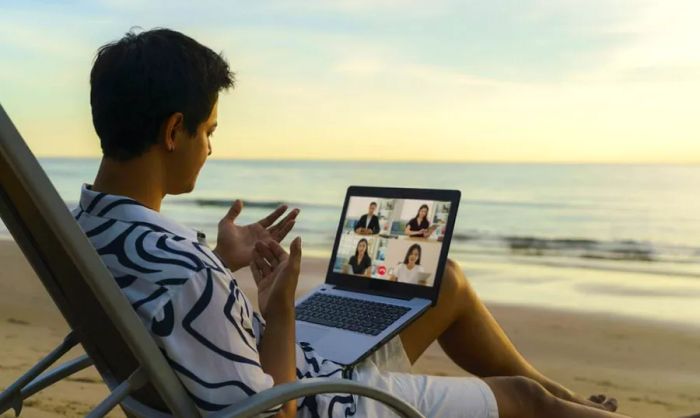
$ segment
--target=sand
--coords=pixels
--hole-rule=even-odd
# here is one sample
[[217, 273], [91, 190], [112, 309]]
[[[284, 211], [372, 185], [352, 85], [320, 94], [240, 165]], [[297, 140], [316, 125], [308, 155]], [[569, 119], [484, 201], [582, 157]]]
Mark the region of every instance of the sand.
[[[582, 394], [605, 393], [619, 398], [620, 412], [639, 418], [676, 417], [700, 412], [700, 331], [686, 326], [656, 323], [615, 316], [486, 303], [520, 350], [532, 363], [546, 374]], [[47, 352], [61, 341], [67, 332], [66, 324], [15, 244], [10, 241], [0, 241], [0, 388], [4, 388]], [[98, 374], [91, 368], [37, 394], [26, 402], [22, 417], [81, 417], [107, 393]], [[468, 375], [449, 360], [438, 346], [434, 344], [414, 366], [414, 372], [438, 375]], [[304, 261], [298, 293], [303, 293], [320, 282], [327, 266], [324, 260], [310, 258]], [[252, 278], [246, 274], [240, 274], [238, 279], [247, 294], [254, 297]], [[67, 356], [79, 355], [81, 349], [76, 349]], [[109, 416], [124, 416], [119, 410]], [[11, 411], [1, 417], [13, 417]]]

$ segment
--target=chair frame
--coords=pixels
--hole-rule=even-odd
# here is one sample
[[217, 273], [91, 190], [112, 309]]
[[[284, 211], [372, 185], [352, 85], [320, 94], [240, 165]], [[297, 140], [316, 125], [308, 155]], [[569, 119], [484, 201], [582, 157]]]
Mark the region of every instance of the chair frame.
[[[111, 275], [78, 225], [8, 116], [0, 104], [0, 215], [17, 243], [72, 329], [61, 343], [0, 394], [0, 414], [12, 408], [18, 417], [22, 410], [23, 401], [37, 392], [81, 370], [94, 365], [109, 388], [110, 394], [93, 408], [88, 417], [102, 417], [119, 404], [129, 417], [201, 417], [200, 413]], [[404, 417], [421, 418], [421, 414], [412, 406], [386, 392], [345, 379], [313, 378], [280, 385], [259, 393], [209, 416], [217, 418], [241, 418], [257, 416], [267, 409], [302, 396], [326, 393], [347, 393], [370, 398], [383, 403]], [[94, 319], [77, 318], [69, 301], [77, 296], [64, 291], [64, 285], [70, 290], [89, 297], [95, 302], [96, 316], [106, 319], [104, 335], [95, 335]], [[132, 368], [125, 370], [110, 363], [110, 349], [100, 345], [100, 338], [106, 335], [124, 348], [124, 357], [131, 359]], [[147, 405], [138, 398], [139, 391], [149, 389], [158, 399], [168, 414]], [[49, 370], [63, 355], [79, 343], [88, 354], [66, 361]]]

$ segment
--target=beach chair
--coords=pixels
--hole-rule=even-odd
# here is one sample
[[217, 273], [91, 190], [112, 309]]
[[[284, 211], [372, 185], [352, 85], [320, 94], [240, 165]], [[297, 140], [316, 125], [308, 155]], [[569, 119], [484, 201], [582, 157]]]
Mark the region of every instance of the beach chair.
[[[35, 393], [76, 372], [94, 365], [110, 390], [109, 395], [91, 410], [89, 417], [102, 417], [119, 404], [129, 417], [197, 417], [201, 416], [188, 394], [88, 240], [5, 112], [0, 105], [0, 216], [67, 322], [71, 330], [65, 340], [0, 394], [0, 414], [11, 409], [20, 414], [24, 400]], [[324, 393], [346, 393], [368, 397], [383, 403], [404, 417], [417, 418], [422, 417], [411, 405], [385, 392], [344, 379], [304, 379], [297, 382], [276, 386], [208, 416], [215, 417], [254, 417], [267, 409], [302, 396]], [[65, 353], [77, 344], [81, 345], [87, 354], [67, 361], [50, 369]]]

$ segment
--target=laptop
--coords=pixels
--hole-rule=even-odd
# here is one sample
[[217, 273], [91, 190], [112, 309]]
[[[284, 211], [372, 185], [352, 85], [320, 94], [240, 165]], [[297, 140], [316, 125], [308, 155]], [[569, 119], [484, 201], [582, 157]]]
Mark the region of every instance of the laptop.
[[[423, 189], [352, 186], [347, 190], [328, 269], [324, 283], [296, 301], [296, 341], [310, 343], [321, 356], [343, 365], [353, 365], [364, 359], [400, 332], [436, 304], [461, 194], [458, 190]], [[430, 225], [424, 237], [411, 237], [406, 234], [407, 225], [428, 207], [426, 218]], [[379, 230], [360, 227], [356, 233], [356, 226], [363, 215], [378, 218]]]

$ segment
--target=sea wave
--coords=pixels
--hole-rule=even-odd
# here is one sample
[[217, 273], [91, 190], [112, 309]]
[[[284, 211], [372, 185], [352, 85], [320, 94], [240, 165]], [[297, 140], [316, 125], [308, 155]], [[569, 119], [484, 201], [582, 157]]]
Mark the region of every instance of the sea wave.
[[[474, 254], [527, 256], [533, 259], [550, 257], [594, 261], [658, 263], [689, 264], [700, 265], [700, 246], [675, 245], [657, 241], [618, 240], [595, 239], [587, 237], [545, 237], [534, 235], [512, 235], [460, 229], [453, 232], [451, 251]], [[306, 209], [317, 209], [340, 212], [340, 207], [326, 204], [297, 201], [243, 199], [245, 207], [271, 210], [281, 205]], [[319, 225], [297, 225], [295, 232], [310, 236], [314, 236], [316, 243], [324, 247], [331, 247], [335, 228], [324, 224], [324, 229]], [[167, 204], [188, 205], [200, 208], [213, 207], [227, 208], [233, 203], [231, 199], [211, 198], [179, 198], [170, 200]], [[209, 219], [198, 217], [188, 217], [185, 223], [204, 230], [215, 231], [217, 219]], [[470, 201], [461, 201], [479, 204], [528, 204], [523, 202]], [[75, 207], [78, 203], [67, 201], [68, 207]]]
[[[232, 200], [214, 199], [193, 199], [191, 202], [199, 206], [231, 207]], [[287, 204], [282, 201], [255, 201], [245, 200], [244, 203], [245, 206], [253, 208], [273, 208], [273, 209], [285, 204]]]
[[[596, 204], [581, 202], [542, 202], [511, 200], [481, 199], [463, 199], [459, 202], [461, 206], [479, 206], [513, 208], [552, 209], [587, 210], [599, 210], [604, 208], [607, 210], [614, 210], [620, 212], [627, 212], [631, 210], [630, 208], [617, 207], [611, 207], [609, 202]], [[342, 206], [342, 201], [335, 203], [299, 200], [300, 201], [270, 200], [242, 199], [245, 205], [249, 207], [256, 208], [273, 209], [281, 205], [286, 205], [292, 207], [297, 207], [327, 209], [337, 209], [339, 212]], [[232, 199], [216, 197], [209, 198], [179, 198], [170, 200], [169, 203], [184, 205], [194, 205], [202, 207], [229, 207], [233, 201]]]
[[666, 262], [678, 264], [700, 264], [700, 248], [651, 242], [628, 240], [599, 240], [573, 237], [567, 238], [548, 238], [532, 236], [523, 236], [499, 235], [474, 232], [457, 232], [453, 234], [453, 250], [473, 253], [511, 255], [537, 257], [562, 257], [595, 260], [647, 262]]
[[[245, 207], [251, 208], [274, 209], [280, 206], [285, 205], [289, 207], [320, 208], [330, 209], [331, 208], [336, 208], [340, 211], [340, 206], [331, 205], [319, 203], [303, 202], [294, 202], [279, 200], [259, 200], [241, 199]], [[192, 205], [202, 207], [230, 207], [234, 200], [230, 199], [206, 198], [197, 198], [193, 199], [174, 199], [168, 202], [171, 204]]]
[[460, 205], [491, 206], [516, 207], [543, 208], [550, 208], [557, 209], [577, 207], [578, 208], [597, 208], [597, 206], [578, 203], [556, 202], [534, 202], [530, 201], [500, 200], [470, 199], [461, 199]]

